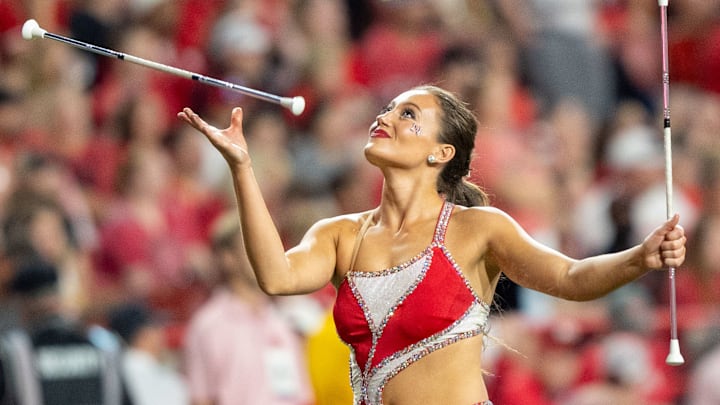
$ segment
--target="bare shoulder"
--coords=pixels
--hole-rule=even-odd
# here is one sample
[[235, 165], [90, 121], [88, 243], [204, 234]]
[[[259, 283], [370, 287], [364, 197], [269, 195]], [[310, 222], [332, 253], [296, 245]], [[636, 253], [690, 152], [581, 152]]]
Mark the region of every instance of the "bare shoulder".
[[485, 252], [488, 247], [497, 236], [499, 230], [505, 227], [508, 222], [509, 216], [501, 210], [493, 207], [471, 207], [457, 206], [451, 219], [446, 237], [447, 241], [458, 249], [470, 248], [472, 252], [479, 253]]
[[325, 284], [332, 279], [335, 283], [342, 278], [350, 261], [355, 239], [365, 219], [370, 215], [371, 211], [341, 215], [321, 219], [313, 223], [298, 244], [286, 251], [286, 256], [294, 269], [300, 269], [299, 272], [303, 274], [314, 274], [318, 275], [315, 283], [302, 291], [313, 291]]
[[337, 286], [344, 277], [350, 267], [355, 243], [364, 222], [372, 215], [372, 210], [362, 212], [340, 215], [319, 220], [307, 232], [300, 246], [323, 246], [322, 251], [326, 252], [325, 255], [329, 257], [328, 250], [332, 250], [334, 254], [334, 270], [333, 283]]
[[481, 250], [506, 241], [524, 233], [516, 221], [508, 214], [499, 208], [487, 206], [479, 207], [468, 207], [458, 206], [453, 216], [451, 226], [454, 228], [453, 233], [465, 243], [471, 242], [475, 242]]
[[366, 219], [372, 214], [372, 211], [361, 212], [339, 215], [318, 220], [308, 230], [300, 243], [300, 246], [315, 245], [322, 245], [324, 249], [333, 249], [338, 260], [343, 263], [343, 258], [348, 254], [348, 249], [353, 250], [350, 246], [354, 245], [354, 241]]
[[311, 232], [317, 235], [322, 234], [341, 236], [347, 233], [355, 235], [359, 230], [363, 223], [373, 211], [369, 210], [363, 212], [344, 214], [321, 219], [314, 223], [310, 229]]
[[505, 212], [499, 208], [488, 206], [481, 206], [471, 207], [457, 206], [454, 214], [455, 220], [463, 226], [474, 227], [477, 231], [479, 226], [484, 227], [490, 227], [507, 225], [515, 221]]

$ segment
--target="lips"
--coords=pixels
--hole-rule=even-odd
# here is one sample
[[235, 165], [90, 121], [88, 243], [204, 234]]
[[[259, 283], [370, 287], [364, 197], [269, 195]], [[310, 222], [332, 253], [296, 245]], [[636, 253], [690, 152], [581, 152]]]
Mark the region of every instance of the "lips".
[[378, 129], [373, 130], [370, 135], [373, 138], [390, 138], [390, 135], [386, 132], [383, 130], [378, 128]]

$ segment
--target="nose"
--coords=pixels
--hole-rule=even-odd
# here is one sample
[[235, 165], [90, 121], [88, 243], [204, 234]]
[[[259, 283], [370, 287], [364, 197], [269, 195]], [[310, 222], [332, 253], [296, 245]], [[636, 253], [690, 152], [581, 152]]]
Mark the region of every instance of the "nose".
[[392, 110], [387, 110], [389, 111], [382, 112], [378, 114], [376, 118], [376, 122], [380, 125], [381, 124], [387, 124], [388, 117], [392, 112]]

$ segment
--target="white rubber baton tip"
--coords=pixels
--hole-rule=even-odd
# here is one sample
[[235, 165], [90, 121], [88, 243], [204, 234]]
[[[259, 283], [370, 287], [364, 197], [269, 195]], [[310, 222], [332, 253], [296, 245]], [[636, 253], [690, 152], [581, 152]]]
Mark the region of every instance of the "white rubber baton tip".
[[296, 116], [298, 116], [303, 113], [303, 112], [305, 108], [305, 99], [301, 96], [297, 96], [292, 99], [291, 110], [291, 112]]
[[23, 24], [22, 29], [22, 37], [27, 40], [32, 40], [35, 36], [42, 37], [46, 31], [41, 28], [35, 19], [29, 19]]
[[669, 1], [667, 0], [658, 0], [658, 3], [660, 7], [668, 6]]
[[680, 351], [679, 342], [677, 339], [670, 339], [670, 349], [666, 359], [666, 364], [673, 366], [676, 366], [684, 364], [684, 359]]

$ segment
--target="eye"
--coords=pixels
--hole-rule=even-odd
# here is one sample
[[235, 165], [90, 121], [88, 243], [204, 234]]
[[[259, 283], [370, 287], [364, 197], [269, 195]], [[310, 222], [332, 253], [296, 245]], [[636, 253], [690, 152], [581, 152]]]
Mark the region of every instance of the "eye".
[[406, 109], [403, 109], [400, 115], [403, 118], [415, 119], [416, 116], [414, 111], [413, 110], [409, 108], [404, 108]]
[[388, 104], [380, 110], [379, 114], [382, 115], [387, 113], [392, 110], [393, 107], [392, 104]]

